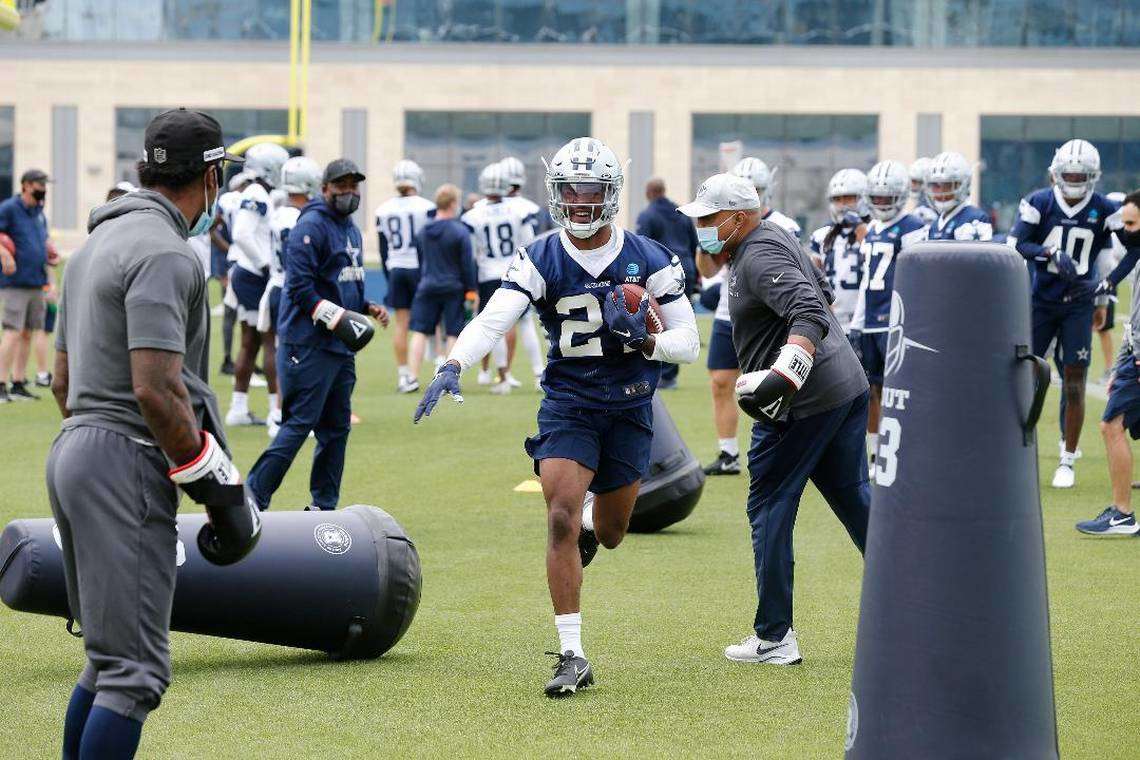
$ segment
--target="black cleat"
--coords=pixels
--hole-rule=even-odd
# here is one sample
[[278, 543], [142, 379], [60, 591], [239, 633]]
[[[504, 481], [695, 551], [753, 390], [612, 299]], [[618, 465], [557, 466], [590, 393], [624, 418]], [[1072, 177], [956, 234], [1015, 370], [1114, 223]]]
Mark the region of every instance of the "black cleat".
[[722, 450], [717, 459], [713, 462], [704, 468], [704, 473], [711, 476], [720, 475], [737, 475], [741, 473], [741, 469], [738, 455], [732, 455]]
[[589, 565], [597, 553], [599, 546], [599, 542], [594, 531], [583, 527], [580, 530], [578, 541], [578, 547], [580, 552], [582, 568], [584, 568]]
[[554, 676], [546, 686], [544, 692], [549, 698], [562, 698], [571, 696], [579, 689], [583, 689], [594, 684], [594, 679], [591, 666], [585, 658], [575, 656], [572, 651], [566, 651], [563, 655], [555, 652], [546, 652], [546, 654], [557, 658], [557, 662], [554, 667], [555, 672]]
[[225, 357], [220, 370], [220, 374], [225, 375], [235, 375], [235, 367], [231, 357]]
[[11, 400], [31, 401], [40, 400], [40, 396], [29, 391], [24, 382], [13, 382], [10, 389], [9, 393]]

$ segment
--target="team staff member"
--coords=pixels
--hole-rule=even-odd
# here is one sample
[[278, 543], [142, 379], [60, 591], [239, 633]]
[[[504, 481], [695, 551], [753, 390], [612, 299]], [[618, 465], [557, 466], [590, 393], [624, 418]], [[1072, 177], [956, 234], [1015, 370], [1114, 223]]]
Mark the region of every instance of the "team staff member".
[[322, 175], [321, 196], [306, 204], [287, 238], [284, 257], [285, 279], [279, 307], [277, 365], [281, 394], [282, 422], [276, 436], [254, 465], [249, 475], [249, 486], [261, 508], [266, 509], [307, 436], [313, 431], [317, 440], [310, 477], [311, 509], [332, 510], [337, 506], [351, 421], [351, 397], [356, 381], [355, 354], [371, 340], [375, 328], [364, 312], [388, 326], [387, 309], [365, 299], [361, 233], [351, 217], [360, 204], [359, 184], [366, 178], [352, 161], [343, 158], [329, 162]]
[[693, 202], [678, 210], [695, 219], [702, 248], [716, 240], [723, 243], [721, 261], [728, 269], [722, 295], [729, 299], [735, 346], [742, 372], [735, 388], [739, 406], [755, 420], [749, 457], [750, 486], [748, 502], [759, 601], [754, 622], [754, 634], [725, 650], [725, 656], [732, 661], [788, 665], [802, 661], [792, 621], [793, 529], [801, 495], [810, 478], [842, 523], [860, 552], [864, 551], [870, 502], [864, 435], [868, 409], [868, 384], [861, 366], [830, 307], [831, 293], [824, 277], [789, 231], [761, 219], [759, 195], [746, 179], [723, 173], [705, 181]]
[[[35, 400], [40, 398], [26, 387], [26, 367], [31, 349], [32, 333], [43, 330], [46, 304], [43, 288], [48, 284], [46, 266], [55, 263], [54, 256], [49, 256], [48, 225], [43, 213], [48, 175], [37, 169], [30, 169], [21, 176], [21, 192], [0, 204], [0, 232], [7, 234], [14, 244], [15, 252], [10, 252], [0, 245], [0, 320], [3, 330], [0, 340], [0, 403], [12, 400]], [[9, 392], [7, 384], [10, 373], [13, 382]]]
[[[637, 233], [660, 243], [678, 258], [685, 275], [685, 296], [690, 297], [699, 289], [695, 258], [698, 246], [694, 227], [690, 220], [676, 213], [677, 205], [665, 196], [666, 187], [663, 179], [654, 177], [647, 182], [645, 192], [649, 205], [637, 217]], [[679, 364], [664, 364], [658, 389], [676, 388]]]
[[207, 510], [209, 521], [197, 538], [204, 558], [222, 565], [238, 561], [254, 547], [261, 527], [256, 511], [247, 506], [238, 471], [228, 456], [216, 399], [207, 382], [209, 314], [205, 275], [186, 238], [210, 228], [225, 154], [219, 123], [205, 114], [179, 109], [158, 115], [146, 126], [144, 157], [137, 167], [143, 189], [91, 212], [88, 242], [71, 258], [62, 288], [53, 392], [65, 421], [46, 462], [48, 491], [62, 549], [70, 610], [81, 624], [87, 662], [70, 699], [64, 724], [63, 758], [133, 758], [147, 714], [157, 707], [171, 677], [168, 639], [176, 568], [178, 487]]

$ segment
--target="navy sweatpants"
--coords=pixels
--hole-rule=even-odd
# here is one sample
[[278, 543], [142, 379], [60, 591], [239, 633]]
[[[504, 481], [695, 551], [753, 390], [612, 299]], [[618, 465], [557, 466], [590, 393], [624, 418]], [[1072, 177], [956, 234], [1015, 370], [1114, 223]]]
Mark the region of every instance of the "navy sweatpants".
[[325, 510], [336, 509], [345, 461], [347, 441], [351, 428], [351, 397], [356, 381], [354, 356], [298, 344], [280, 343], [277, 352], [277, 370], [281, 397], [282, 423], [276, 437], [255, 463], [248, 476], [248, 484], [262, 509], [266, 509], [310, 431], [315, 433], [316, 445], [310, 478], [311, 503]]
[[755, 422], [749, 456], [750, 485], [747, 510], [751, 526], [758, 600], [754, 624], [756, 635], [768, 641], [780, 641], [793, 623], [793, 530], [801, 496], [808, 480], [812, 481], [846, 529], [860, 552], [864, 551], [870, 507], [870, 491], [865, 445], [869, 393], [864, 394], [832, 410], [807, 417], [780, 422]]

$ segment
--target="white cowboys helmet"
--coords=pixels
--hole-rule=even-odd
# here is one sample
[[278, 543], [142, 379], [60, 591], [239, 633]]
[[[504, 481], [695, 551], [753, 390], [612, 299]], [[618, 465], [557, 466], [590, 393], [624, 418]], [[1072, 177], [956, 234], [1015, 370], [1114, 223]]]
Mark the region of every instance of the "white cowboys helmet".
[[522, 161], [516, 157], [512, 156], [508, 156], [502, 159], [500, 163], [504, 170], [510, 185], [520, 188], [524, 187], [526, 183], [526, 168]]
[[[836, 172], [828, 183], [827, 196], [829, 203], [829, 211], [832, 221], [837, 224], [841, 221], [845, 213], [849, 211], [854, 211], [864, 217], [866, 209], [864, 197], [867, 189], [867, 177], [863, 172], [852, 168], [847, 168]], [[854, 207], [838, 205], [834, 199], [845, 196], [856, 196], [856, 203]]]
[[933, 160], [928, 157], [919, 157], [909, 165], [909, 178], [910, 182], [909, 191], [910, 197], [916, 200], [916, 202], [921, 202], [925, 187], [926, 175]]
[[741, 160], [731, 169], [730, 173], [743, 178], [750, 180], [756, 189], [761, 202], [762, 206], [768, 205], [771, 188], [777, 169], [770, 169], [761, 159], [753, 157], [746, 157]]
[[278, 187], [281, 181], [281, 168], [290, 157], [288, 151], [280, 145], [273, 143], [257, 143], [246, 150], [244, 155], [245, 161], [243, 170], [264, 182], [272, 188]]
[[[621, 192], [624, 182], [624, 170], [613, 151], [598, 139], [590, 137], [574, 138], [561, 148], [547, 164], [545, 182], [549, 200], [549, 211], [554, 222], [579, 239], [588, 238], [612, 221], [618, 213]], [[592, 202], [577, 202], [583, 195], [595, 198]]]
[[1055, 185], [1060, 188], [1063, 196], [1068, 199], [1081, 199], [1092, 192], [1101, 175], [1101, 164], [1098, 150], [1090, 142], [1080, 139], [1074, 139], [1065, 143], [1056, 151], [1049, 169], [1049, 173]]
[[421, 192], [424, 178], [424, 174], [420, 166], [413, 161], [405, 159], [398, 162], [394, 167], [392, 176], [396, 189], [402, 189], [408, 187], [414, 189], [417, 194]]
[[882, 221], [889, 221], [900, 213], [907, 201], [909, 176], [907, 169], [902, 163], [892, 160], [886, 160], [875, 165], [867, 174], [867, 199], [872, 217]]
[[948, 151], [939, 154], [932, 160], [926, 174], [926, 194], [933, 208], [943, 214], [952, 210], [968, 200], [972, 175], [972, 167], [965, 157], [956, 152]]
[[305, 156], [297, 156], [288, 159], [281, 167], [281, 182], [280, 189], [290, 194], [302, 194], [312, 198], [320, 194], [322, 182], [322, 171], [315, 161]]
[[511, 184], [502, 163], [494, 163], [485, 167], [480, 174], [478, 185], [480, 193], [486, 196], [495, 196], [502, 197], [507, 195], [511, 189]]

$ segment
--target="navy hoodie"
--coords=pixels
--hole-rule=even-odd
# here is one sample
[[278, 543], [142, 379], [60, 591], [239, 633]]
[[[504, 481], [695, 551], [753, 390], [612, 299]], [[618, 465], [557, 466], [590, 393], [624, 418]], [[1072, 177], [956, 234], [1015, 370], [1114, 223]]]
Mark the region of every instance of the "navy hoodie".
[[312, 314], [320, 300], [328, 300], [353, 311], [367, 313], [367, 302], [364, 296], [364, 274], [361, 232], [349, 217], [343, 217], [329, 207], [324, 198], [317, 198], [304, 206], [296, 224], [288, 235], [283, 260], [286, 275], [277, 327], [279, 338], [282, 342], [315, 346], [334, 353], [351, 354], [350, 350], [326, 328], [313, 322]]
[[457, 295], [477, 290], [477, 273], [472, 244], [470, 228], [457, 219], [443, 219], [431, 222], [416, 236], [415, 241], [420, 263], [420, 282], [416, 292], [428, 295]]

